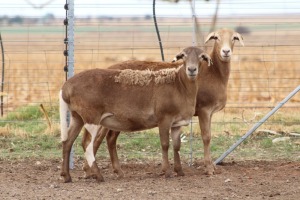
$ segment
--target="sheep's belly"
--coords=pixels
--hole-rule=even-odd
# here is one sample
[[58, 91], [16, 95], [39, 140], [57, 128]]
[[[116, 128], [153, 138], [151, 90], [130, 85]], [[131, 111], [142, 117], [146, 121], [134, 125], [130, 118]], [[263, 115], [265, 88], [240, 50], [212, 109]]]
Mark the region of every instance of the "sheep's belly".
[[118, 117], [114, 115], [107, 115], [106, 117], [101, 120], [100, 124], [105, 127], [115, 131], [123, 131], [128, 132], [139, 131], [156, 127], [157, 126], [157, 122], [156, 118], [152, 115], [146, 117], [144, 116], [139, 116], [135, 118]]
[[191, 119], [187, 120], [183, 120], [175, 121], [172, 125], [171, 127], [176, 127], [185, 126], [189, 125], [189, 124], [191, 120]]

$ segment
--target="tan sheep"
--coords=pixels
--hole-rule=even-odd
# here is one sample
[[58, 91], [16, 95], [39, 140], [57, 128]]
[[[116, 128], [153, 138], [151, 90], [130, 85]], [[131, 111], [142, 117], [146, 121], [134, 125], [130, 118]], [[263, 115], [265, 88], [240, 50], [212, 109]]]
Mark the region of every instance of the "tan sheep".
[[[209, 68], [205, 63], [201, 63], [202, 69], [198, 79], [198, 86], [197, 99], [195, 111], [195, 116], [198, 116], [204, 148], [204, 155], [205, 173], [211, 175], [215, 173], [215, 167], [212, 161], [210, 152], [211, 130], [211, 120], [214, 113], [224, 108], [226, 104], [227, 96], [227, 88], [230, 72], [230, 63], [235, 41], [239, 41], [244, 47], [243, 39], [240, 34], [229, 29], [222, 29], [208, 34], [205, 43], [211, 40], [215, 40], [213, 49], [210, 55], [212, 59], [213, 63]], [[109, 151], [115, 174], [116, 173], [121, 177], [124, 175], [121, 169], [118, 158], [116, 148], [116, 142], [119, 132], [110, 130], [106, 128], [102, 128], [99, 132], [95, 141], [94, 148], [94, 152], [95, 154], [104, 137], [106, 136]], [[152, 62], [142, 61], [126, 61], [112, 66], [109, 68], [116, 69], [135, 69], [143, 70], [148, 69], [153, 70], [157, 70], [169, 68], [177, 68], [181, 63]], [[84, 150], [91, 140], [89, 134], [85, 131], [82, 143]], [[86, 177], [90, 177], [92, 175], [88, 165], [85, 164], [84, 169], [86, 173]]]
[[[175, 170], [179, 175], [183, 175], [179, 154], [180, 144], [180, 126], [188, 125], [195, 112], [196, 96], [198, 89], [198, 72], [201, 71], [201, 61], [205, 60], [210, 63], [210, 57], [200, 49], [196, 47], [188, 47], [176, 56], [180, 59], [183, 59], [183, 64], [177, 68], [159, 70], [154, 72], [149, 70], [132, 70], [98, 69], [87, 70], [77, 74], [64, 83], [60, 93], [60, 104], [61, 134], [63, 149], [63, 158], [61, 174], [64, 178], [64, 182], [70, 182], [72, 181], [69, 171], [69, 163], [71, 147], [83, 127], [88, 131], [91, 138], [90, 142], [85, 149], [85, 155], [92, 174], [94, 174], [99, 182], [104, 180], [95, 161], [94, 150], [94, 141], [101, 126], [117, 131], [138, 131], [158, 127], [162, 149], [163, 160], [162, 167], [166, 177], [170, 177], [171, 173], [168, 157], [169, 139], [169, 133], [170, 129], [173, 140]], [[70, 127], [67, 130], [66, 123], [67, 110], [71, 113]], [[148, 81], [140, 83], [140, 79]], [[127, 81], [133, 79], [134, 81]]]

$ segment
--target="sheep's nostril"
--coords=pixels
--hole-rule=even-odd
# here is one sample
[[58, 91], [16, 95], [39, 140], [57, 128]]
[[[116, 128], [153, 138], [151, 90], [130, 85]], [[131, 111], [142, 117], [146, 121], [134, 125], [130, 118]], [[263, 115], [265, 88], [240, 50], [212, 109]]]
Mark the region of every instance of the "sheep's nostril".
[[227, 55], [228, 55], [230, 51], [231, 50], [222, 50], [226, 56]]
[[198, 69], [189, 67], [188, 70], [189, 71], [192, 73], [193, 73]]

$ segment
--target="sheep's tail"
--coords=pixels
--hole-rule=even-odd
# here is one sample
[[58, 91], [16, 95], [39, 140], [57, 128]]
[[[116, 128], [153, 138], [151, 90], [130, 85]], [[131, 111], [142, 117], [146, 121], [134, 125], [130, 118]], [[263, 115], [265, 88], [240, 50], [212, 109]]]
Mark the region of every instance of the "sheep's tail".
[[68, 110], [68, 106], [67, 103], [63, 100], [62, 95], [62, 90], [60, 90], [59, 97], [60, 113], [60, 118], [61, 134], [61, 139], [62, 141], [66, 141], [68, 137], [68, 130], [67, 115], [69, 108]]

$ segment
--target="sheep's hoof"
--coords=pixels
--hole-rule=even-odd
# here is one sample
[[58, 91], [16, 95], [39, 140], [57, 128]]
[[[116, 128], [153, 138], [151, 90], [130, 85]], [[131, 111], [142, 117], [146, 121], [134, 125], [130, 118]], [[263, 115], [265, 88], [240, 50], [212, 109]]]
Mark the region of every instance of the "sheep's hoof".
[[89, 175], [85, 174], [84, 177], [84, 179], [93, 179], [94, 178], [93, 175]]
[[211, 165], [207, 165], [205, 168], [205, 174], [209, 176], [211, 176], [215, 174], [215, 167], [212, 163]]
[[174, 167], [174, 172], [175, 172], [177, 176], [184, 176], [185, 175], [182, 169], [181, 165], [177, 166]]
[[97, 179], [97, 176], [94, 174], [85, 174], [84, 179]]
[[86, 179], [90, 179], [95, 178], [94, 174], [92, 173], [90, 168], [83, 167], [84, 172], [85, 174], [84, 178]]
[[71, 183], [72, 181], [72, 179], [65, 179], [64, 183]]
[[120, 179], [124, 178], [124, 174], [122, 170], [113, 170], [115, 171], [113, 172], [117, 174], [117, 178]]
[[64, 176], [64, 183], [71, 183], [72, 181], [72, 180], [71, 176]]
[[171, 178], [172, 174], [171, 170], [167, 170], [165, 173], [165, 178]]
[[84, 178], [87, 179], [97, 179], [97, 174], [93, 173], [90, 168], [87, 170], [83, 169], [86, 171], [84, 172], [85, 174]]
[[177, 176], [185, 176], [184, 172], [182, 170], [177, 172]]
[[61, 171], [60, 176], [62, 176], [64, 180], [64, 183], [72, 182], [71, 176], [67, 173], [66, 172], [62, 172]]
[[104, 179], [102, 175], [98, 175], [96, 179], [98, 183], [99, 182], [104, 182]]

